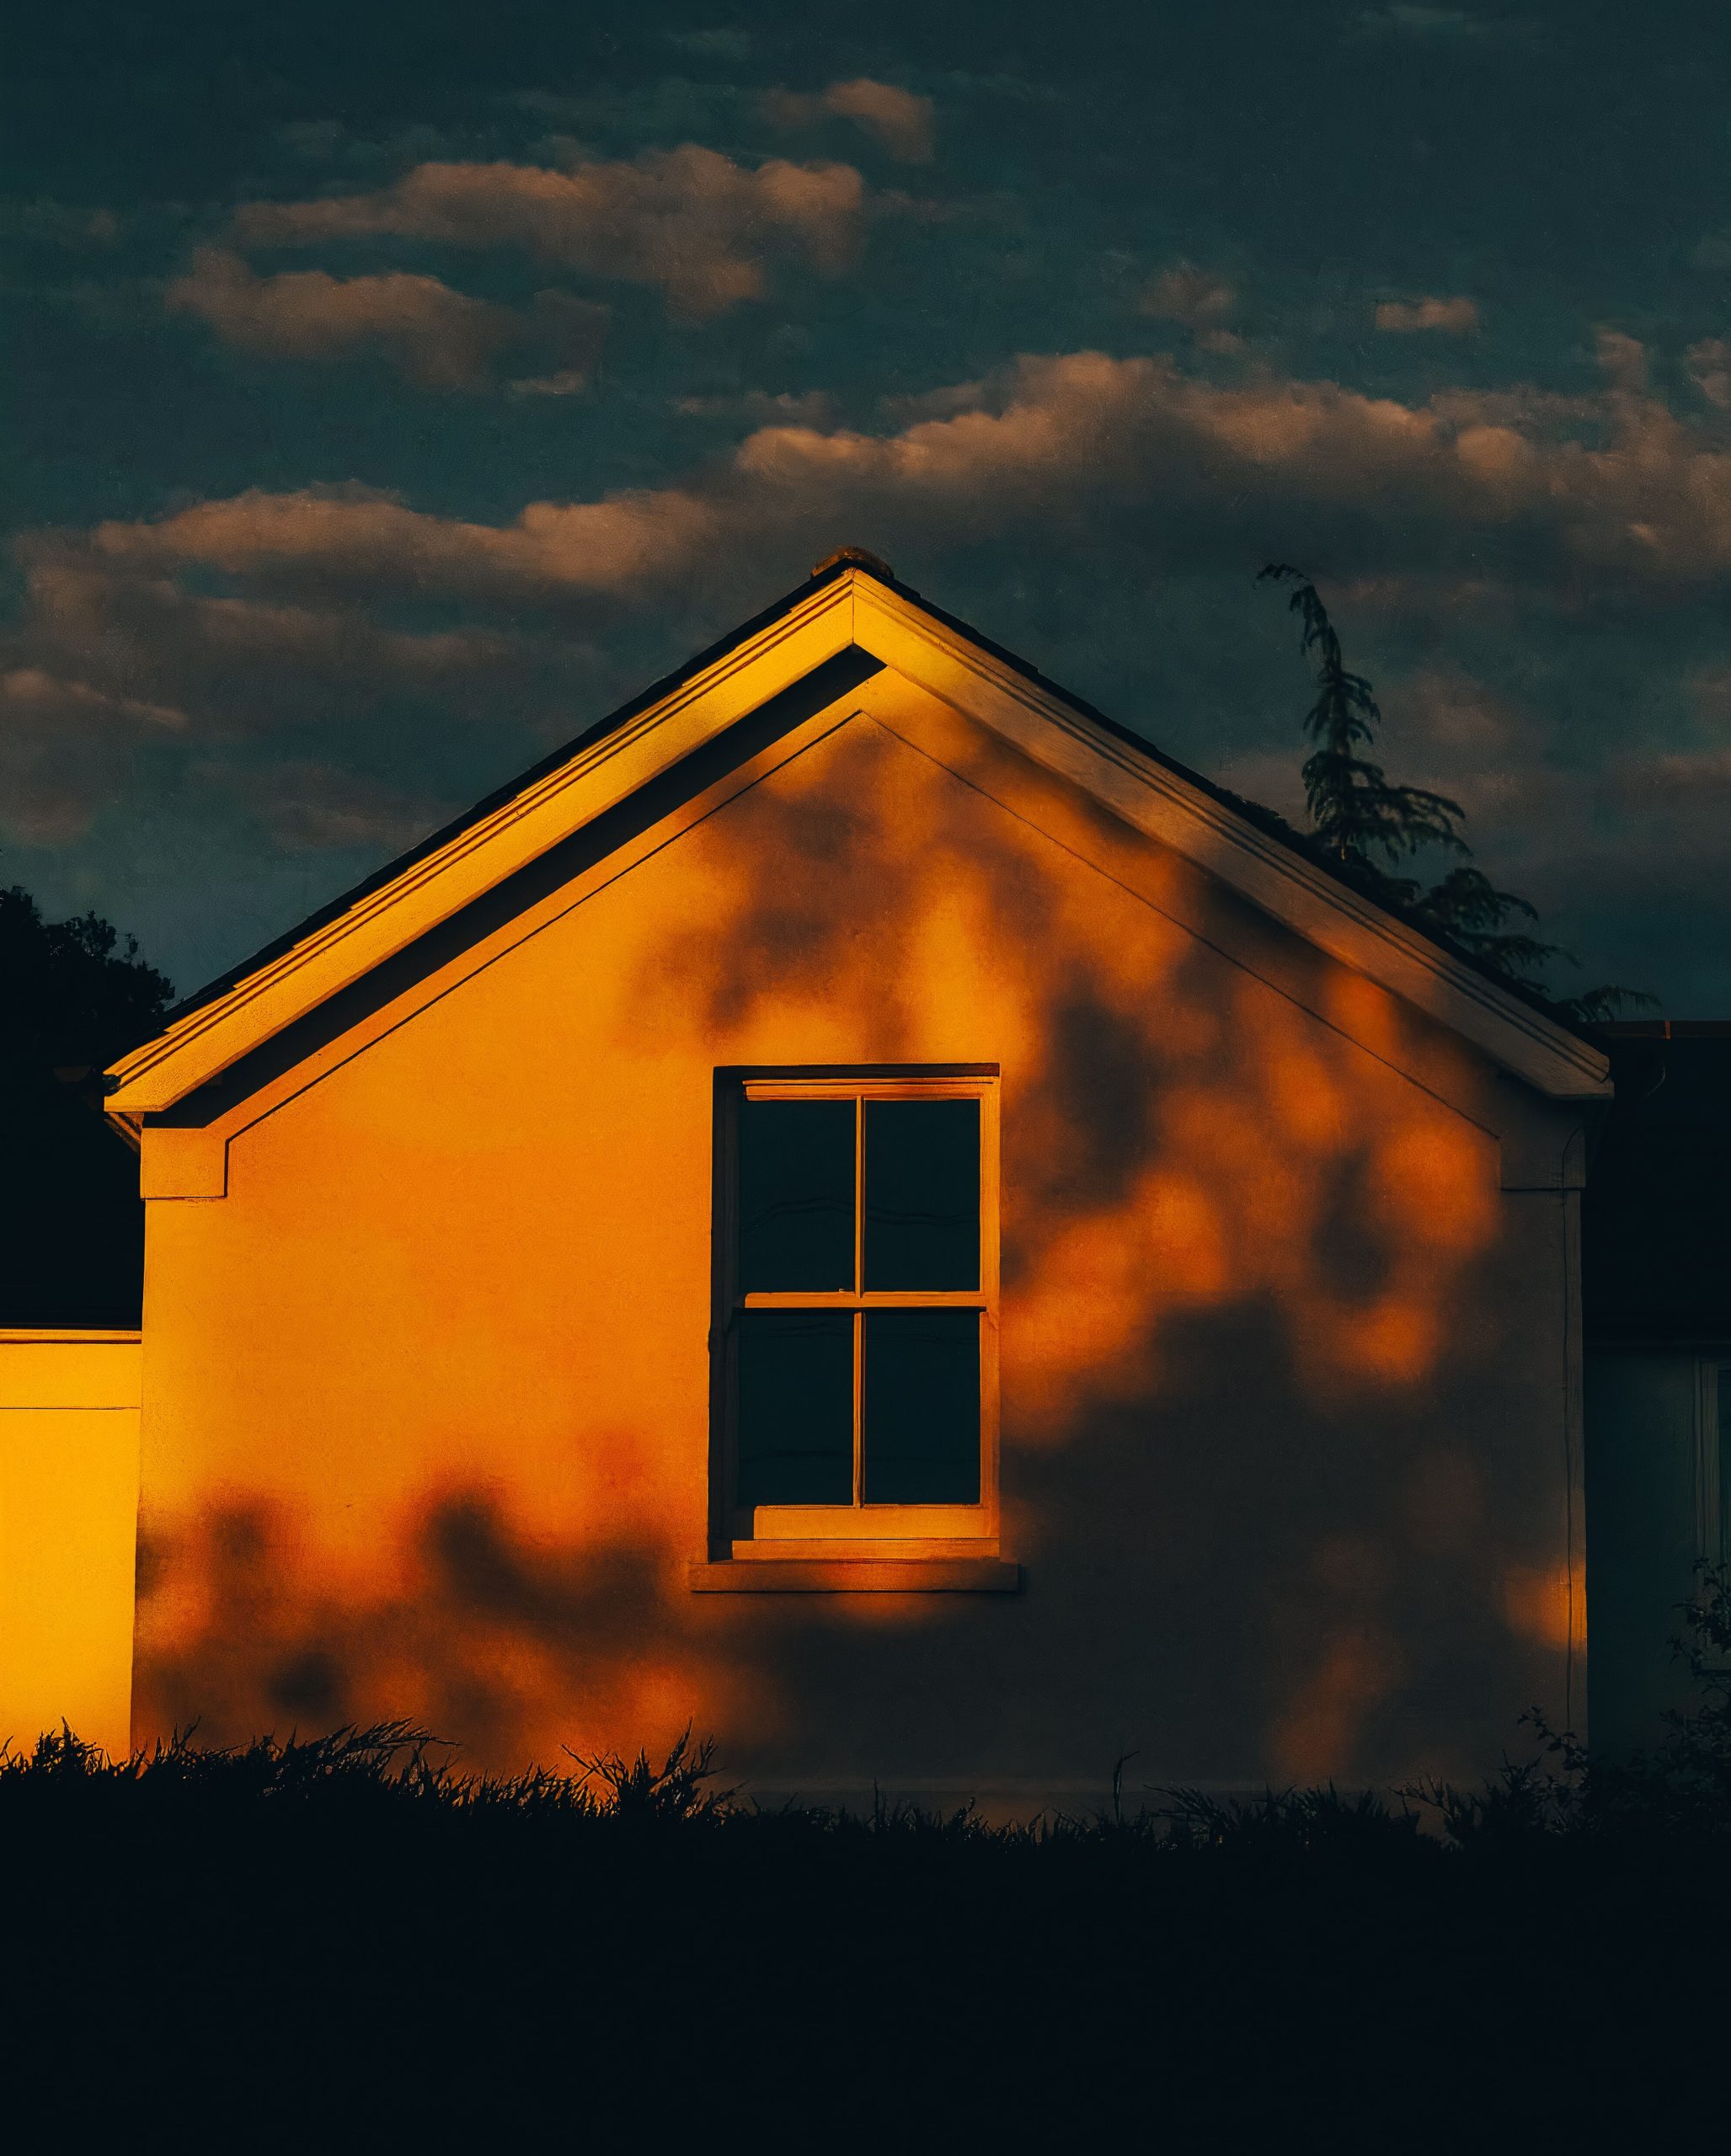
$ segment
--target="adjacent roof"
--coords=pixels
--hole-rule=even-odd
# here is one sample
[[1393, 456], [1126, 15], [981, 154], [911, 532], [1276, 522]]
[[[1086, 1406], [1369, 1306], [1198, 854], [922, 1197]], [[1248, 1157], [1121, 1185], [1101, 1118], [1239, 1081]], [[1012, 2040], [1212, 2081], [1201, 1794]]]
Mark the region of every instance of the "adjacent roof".
[[1314, 942], [1426, 1008], [1543, 1091], [1567, 1097], [1609, 1092], [1604, 1054], [1548, 1006], [1496, 981], [1456, 947], [1365, 896], [1321, 851], [1276, 814], [1193, 771], [904, 584], [877, 557], [847, 547], [821, 563], [805, 582], [179, 1005], [160, 1036], [115, 1066], [110, 1110], [125, 1119], [165, 1108], [277, 1031], [749, 711], [851, 648], [859, 648], [1007, 734], [1028, 754], [1093, 791], [1128, 820], [1199, 862]]

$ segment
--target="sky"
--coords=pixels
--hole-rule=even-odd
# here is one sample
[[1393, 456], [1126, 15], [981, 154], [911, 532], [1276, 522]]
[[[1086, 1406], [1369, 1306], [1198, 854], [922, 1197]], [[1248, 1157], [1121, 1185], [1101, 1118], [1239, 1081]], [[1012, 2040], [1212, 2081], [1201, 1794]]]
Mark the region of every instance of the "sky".
[[793, 585], [837, 545], [868, 546], [937, 602], [1205, 774], [1298, 818], [1307, 673], [1265, 561], [1296, 563], [1318, 580], [1353, 665], [1375, 680], [1389, 774], [1460, 800], [1479, 862], [1582, 962], [1552, 976], [1564, 994], [1608, 979], [1652, 992], [1671, 1017], [1731, 1015], [1731, 16], [1701, 4], [1082, 4], [734, 6], [57, 3], [12, 31], [0, 99], [0, 883], [23, 882], [52, 914], [97, 908], [190, 991]]

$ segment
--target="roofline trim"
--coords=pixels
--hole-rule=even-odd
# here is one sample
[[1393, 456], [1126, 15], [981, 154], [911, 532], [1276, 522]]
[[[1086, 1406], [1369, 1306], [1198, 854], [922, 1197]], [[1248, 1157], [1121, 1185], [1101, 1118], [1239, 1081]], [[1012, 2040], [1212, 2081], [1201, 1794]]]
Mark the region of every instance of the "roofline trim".
[[856, 640], [878, 658], [948, 702], [995, 725], [1032, 759], [1089, 791], [1146, 835], [1174, 848], [1325, 951], [1413, 1002], [1545, 1092], [1562, 1098], [1609, 1096], [1609, 1059], [1600, 1050], [1536, 1010], [1255, 824], [1165, 759], [1141, 755], [1075, 702], [1051, 691], [892, 586], [862, 582], [856, 606]]
[[927, 604], [911, 589], [852, 562], [837, 564], [669, 679], [664, 693], [627, 705], [482, 814], [462, 819], [355, 891], [352, 901], [315, 915], [304, 932], [275, 947], [114, 1067], [108, 1111], [120, 1123], [167, 1110], [235, 1061], [680, 760], [693, 749], [853, 643], [999, 734], [1034, 761], [1080, 787], [1133, 828], [1183, 855], [1322, 950], [1423, 1010], [1541, 1091], [1557, 1097], [1600, 1097], [1611, 1092], [1607, 1057], [1258, 825], [1229, 799], [1157, 752], [1141, 750], [1100, 717]]
[[804, 593], [760, 632], [584, 748], [477, 821], [462, 823], [448, 842], [421, 857], [411, 855], [403, 870], [263, 963], [246, 972], [215, 1000], [197, 1003], [164, 1032], [113, 1065], [107, 1111], [115, 1120], [163, 1112], [311, 1009], [369, 971], [677, 761], [700, 743], [847, 648], [852, 640], [852, 576], [846, 574]]

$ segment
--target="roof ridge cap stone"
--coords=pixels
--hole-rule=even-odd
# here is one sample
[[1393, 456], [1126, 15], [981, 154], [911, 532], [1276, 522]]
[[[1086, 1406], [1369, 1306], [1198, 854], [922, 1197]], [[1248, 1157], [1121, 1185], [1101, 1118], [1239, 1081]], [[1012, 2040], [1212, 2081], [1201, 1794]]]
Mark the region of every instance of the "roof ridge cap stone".
[[837, 548], [815, 564], [810, 573], [814, 579], [839, 567], [848, 566], [862, 568], [889, 583], [900, 583], [894, 570], [882, 557], [864, 547], [849, 545]]

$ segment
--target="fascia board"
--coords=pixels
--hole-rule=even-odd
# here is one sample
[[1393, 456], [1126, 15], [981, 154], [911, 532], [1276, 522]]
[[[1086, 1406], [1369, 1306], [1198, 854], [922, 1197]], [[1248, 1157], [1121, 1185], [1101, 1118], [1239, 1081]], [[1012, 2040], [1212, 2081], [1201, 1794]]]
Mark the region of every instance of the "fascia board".
[[403, 874], [115, 1065], [110, 1075], [119, 1081], [104, 1106], [116, 1121], [163, 1112], [259, 1045], [564, 840], [852, 643], [855, 575], [849, 574], [821, 588], [754, 638], [472, 826]]
[[1494, 985], [1162, 765], [1141, 757], [1083, 715], [873, 579], [856, 577], [855, 638], [871, 655], [998, 732], [1034, 761], [1082, 787], [1128, 824], [1205, 868], [1305, 938], [1451, 1028], [1502, 1066], [1554, 1098], [1600, 1097], [1612, 1092], [1606, 1057]]
[[868, 575], [852, 571], [820, 589], [753, 638], [329, 923], [115, 1065], [108, 1112], [122, 1124], [165, 1110], [231, 1064], [660, 774], [724, 728], [852, 643], [998, 733], [1036, 763], [1079, 786], [1132, 827], [1205, 868], [1310, 942], [1424, 1010], [1542, 1091], [1560, 1098], [1609, 1095], [1607, 1059], [1318, 869], [1174, 771], [1136, 754], [1080, 712]]

